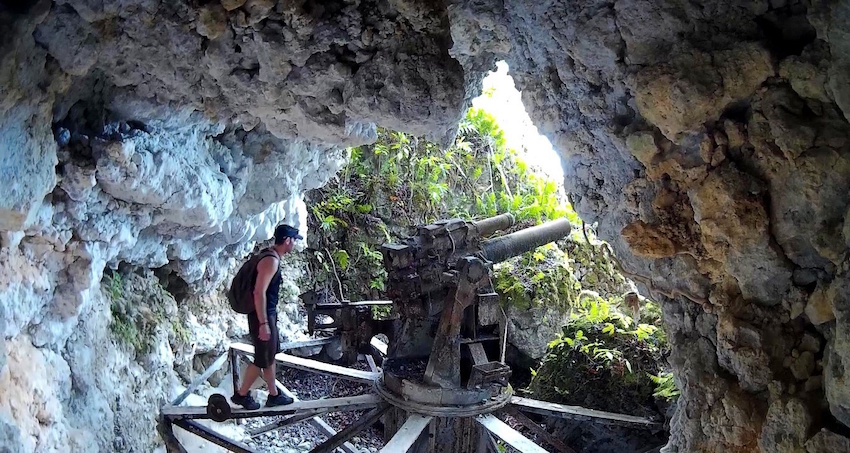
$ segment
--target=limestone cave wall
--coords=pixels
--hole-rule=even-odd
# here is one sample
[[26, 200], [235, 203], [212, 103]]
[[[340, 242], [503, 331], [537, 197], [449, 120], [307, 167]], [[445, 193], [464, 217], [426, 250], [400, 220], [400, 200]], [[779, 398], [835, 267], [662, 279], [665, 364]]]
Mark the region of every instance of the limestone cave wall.
[[[11, 412], [11, 399], [0, 397], [0, 433], [5, 444], [24, 451], [59, 449], [72, 433], [80, 450], [108, 450], [124, 409], [108, 397], [115, 383], [94, 379], [86, 351], [109, 340], [109, 314], [99, 287], [104, 269], [123, 263], [167, 271], [202, 293], [224, 280], [233, 262], [282, 219], [306, 228], [301, 193], [322, 184], [343, 162], [340, 147], [374, 141], [376, 124], [447, 141], [484, 74], [497, 59], [506, 59], [533, 120], [562, 154], [567, 184], [581, 213], [613, 247], [624, 269], [661, 302], [674, 351], [671, 358], [682, 392], [669, 451], [836, 451], [847, 446], [850, 429], [850, 389], [843, 375], [850, 365], [850, 141], [850, 4], [840, 0], [759, 0], [473, 1], [346, 0], [323, 2], [259, 0], [41, 0], [0, 3], [0, 316], [0, 382], [12, 382], [33, 395], [32, 410]], [[22, 370], [26, 361], [53, 377], [31, 389]]]
[[848, 81], [850, 5], [839, 1], [624, 1], [518, 2], [460, 2], [449, 7], [455, 55], [468, 68], [478, 67], [491, 56], [507, 59], [534, 123], [548, 135], [563, 158], [567, 187], [576, 197], [577, 209], [586, 221], [598, 222], [600, 235], [611, 243], [625, 270], [664, 304], [665, 321], [673, 347], [671, 361], [683, 394], [673, 421], [670, 451], [829, 451], [848, 448], [848, 426], [847, 341], [850, 226], [850, 110]]

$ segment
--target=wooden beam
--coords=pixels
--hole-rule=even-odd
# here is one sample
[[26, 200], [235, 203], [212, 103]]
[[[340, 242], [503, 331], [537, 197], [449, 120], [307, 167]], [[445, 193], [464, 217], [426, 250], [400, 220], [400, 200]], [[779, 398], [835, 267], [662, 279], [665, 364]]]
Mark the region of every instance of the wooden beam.
[[331, 453], [338, 447], [363, 430], [368, 428], [379, 420], [384, 413], [392, 406], [388, 404], [382, 404], [371, 411], [363, 417], [357, 420], [321, 444], [313, 448], [309, 453]]
[[546, 450], [536, 444], [491, 414], [475, 416], [475, 420], [491, 433], [498, 437], [503, 441], [523, 453], [547, 453]]
[[525, 411], [550, 416], [572, 419], [592, 419], [623, 424], [636, 424], [646, 426], [657, 426], [659, 423], [646, 418], [602, 411], [594, 410], [576, 406], [570, 406], [553, 403], [532, 399], [513, 396], [509, 402], [519, 409]]
[[199, 436], [209, 441], [225, 448], [232, 452], [241, 453], [260, 453], [245, 444], [229, 438], [197, 422], [190, 420], [175, 420], [174, 424], [184, 429], [189, 432]]
[[223, 366], [228, 359], [228, 352], [225, 352], [218, 357], [214, 362], [185, 389], [170, 405], [176, 406], [180, 405], [198, 386], [204, 382], [214, 373]]
[[343, 303], [321, 303], [315, 304], [315, 309], [335, 309], [348, 307], [371, 306], [381, 306], [392, 305], [394, 301], [386, 300], [375, 300], [373, 301], [363, 301]]
[[504, 411], [524, 426], [532, 431], [541, 439], [547, 443], [560, 453], [577, 453], [565, 444], [559, 439], [517, 409], [516, 407], [508, 406]]
[[[358, 396], [301, 401], [292, 403], [288, 405], [269, 408], [264, 407], [256, 410], [248, 410], [241, 408], [232, 408], [231, 418], [251, 418], [263, 416], [286, 415], [296, 414], [301, 412], [318, 410], [325, 412], [348, 411], [370, 409], [384, 402], [378, 395], [368, 394]], [[208, 419], [207, 406], [167, 406], [162, 409], [162, 415], [171, 420], [182, 419]]]
[[[381, 374], [377, 373], [358, 370], [326, 363], [315, 360], [298, 357], [284, 353], [280, 353], [275, 356], [276, 361], [280, 362], [282, 365], [294, 368], [358, 382], [370, 384], [374, 382]], [[239, 343], [232, 343], [231, 346], [234, 350], [247, 354], [254, 354], [254, 348], [250, 345]]]
[[370, 341], [370, 346], [380, 354], [385, 357], [387, 356], [388, 345], [382, 341], [374, 337]]
[[379, 453], [403, 453], [408, 451], [419, 438], [422, 432], [430, 423], [433, 417], [416, 414], [411, 414], [405, 422], [385, 446], [381, 449]]
[[173, 426], [171, 422], [161, 415], [158, 418], [157, 429], [164, 442], [167, 453], [187, 453], [186, 449], [185, 449], [176, 437], [173, 431]]
[[380, 370], [371, 354], [365, 354], [365, 358], [368, 365], [371, 371], [376, 373], [380, 373], [381, 370]]

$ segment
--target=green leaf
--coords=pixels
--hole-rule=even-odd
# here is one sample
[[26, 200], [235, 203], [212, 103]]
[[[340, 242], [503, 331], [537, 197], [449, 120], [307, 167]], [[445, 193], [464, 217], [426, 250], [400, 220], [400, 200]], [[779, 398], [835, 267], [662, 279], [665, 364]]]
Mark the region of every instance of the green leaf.
[[340, 249], [333, 252], [333, 255], [335, 260], [342, 270], [346, 270], [348, 268], [349, 260], [349, 255], [347, 251], [342, 249]]

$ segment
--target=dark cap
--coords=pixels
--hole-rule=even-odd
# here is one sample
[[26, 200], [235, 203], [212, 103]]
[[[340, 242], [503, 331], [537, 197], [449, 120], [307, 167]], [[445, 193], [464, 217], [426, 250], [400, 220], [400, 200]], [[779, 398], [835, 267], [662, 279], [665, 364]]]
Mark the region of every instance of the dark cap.
[[304, 239], [299, 233], [297, 229], [289, 225], [282, 224], [277, 226], [274, 233], [275, 243], [280, 244], [287, 238]]

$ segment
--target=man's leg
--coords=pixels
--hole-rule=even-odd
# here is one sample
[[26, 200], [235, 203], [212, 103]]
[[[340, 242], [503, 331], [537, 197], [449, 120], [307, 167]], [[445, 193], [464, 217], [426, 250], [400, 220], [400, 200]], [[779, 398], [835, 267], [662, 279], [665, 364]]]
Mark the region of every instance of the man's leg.
[[241, 396], [247, 395], [251, 387], [259, 376], [261, 372], [261, 369], [252, 363], [248, 365], [241, 385], [237, 392]]
[[276, 377], [276, 366], [274, 361], [270, 365], [262, 370], [263, 375], [267, 385], [270, 396], [278, 396], [278, 391], [275, 381]]

